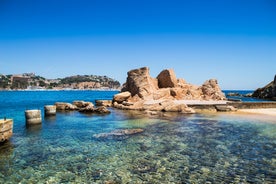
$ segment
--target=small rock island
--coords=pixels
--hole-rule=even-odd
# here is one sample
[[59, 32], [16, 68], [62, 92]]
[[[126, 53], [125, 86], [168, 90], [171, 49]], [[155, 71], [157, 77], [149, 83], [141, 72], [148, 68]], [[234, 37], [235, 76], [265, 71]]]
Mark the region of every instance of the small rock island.
[[187, 83], [184, 79], [177, 79], [173, 69], [166, 69], [160, 72], [160, 73], [156, 78], [152, 78], [149, 73], [149, 67], [142, 67], [144, 68], [135, 69], [128, 72], [127, 80], [122, 89], [120, 93], [114, 96], [113, 101], [113, 106], [118, 109], [137, 110], [161, 111], [170, 112], [195, 113], [194, 109], [186, 105], [189, 103], [215, 103], [222, 102], [226, 104], [225, 100], [226, 100], [224, 93], [223, 94], [221, 90], [216, 79], [211, 79], [204, 82], [201, 86], [197, 86], [192, 84]]

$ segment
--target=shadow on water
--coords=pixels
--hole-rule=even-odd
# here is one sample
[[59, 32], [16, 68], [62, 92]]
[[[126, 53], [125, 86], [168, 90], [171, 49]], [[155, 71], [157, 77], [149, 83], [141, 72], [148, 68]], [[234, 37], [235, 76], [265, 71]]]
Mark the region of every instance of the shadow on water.
[[42, 124], [39, 124], [35, 125], [26, 125], [26, 129], [25, 130], [27, 134], [35, 134], [33, 135], [38, 134], [40, 133], [42, 128]]
[[47, 123], [55, 123], [57, 118], [55, 117], [57, 116], [53, 115], [51, 116], [45, 116], [44, 118], [44, 122]]

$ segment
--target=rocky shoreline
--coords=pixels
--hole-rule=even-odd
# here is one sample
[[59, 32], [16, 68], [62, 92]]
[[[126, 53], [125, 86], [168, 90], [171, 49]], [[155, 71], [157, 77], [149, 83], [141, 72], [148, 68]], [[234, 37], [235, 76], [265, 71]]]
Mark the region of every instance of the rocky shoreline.
[[[226, 98], [224, 94], [221, 90], [216, 79], [211, 79], [204, 82], [201, 86], [197, 86], [192, 84], [187, 83], [184, 79], [177, 79], [175, 74], [172, 69], [166, 69], [160, 72], [160, 73], [156, 78], [152, 78], [149, 73], [149, 68], [143, 67], [144, 68], [135, 69], [128, 72], [127, 80], [122, 89], [121, 93], [114, 95], [113, 101], [113, 105], [115, 108], [127, 110], [159, 111], [169, 112], [192, 113], [197, 113], [194, 109], [188, 106], [188, 104], [202, 104], [207, 103], [215, 105], [218, 104], [226, 106]], [[227, 109], [236, 110], [234, 107], [227, 107]]]

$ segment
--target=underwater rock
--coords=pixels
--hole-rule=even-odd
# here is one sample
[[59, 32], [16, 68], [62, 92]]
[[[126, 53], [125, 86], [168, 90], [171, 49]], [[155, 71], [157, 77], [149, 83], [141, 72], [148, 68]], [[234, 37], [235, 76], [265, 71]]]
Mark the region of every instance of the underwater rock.
[[136, 128], [138, 129], [123, 129], [115, 130], [109, 133], [102, 133], [94, 135], [93, 137], [98, 138], [108, 138], [119, 137], [131, 135], [135, 134], [142, 133], [144, 130], [140, 128]]

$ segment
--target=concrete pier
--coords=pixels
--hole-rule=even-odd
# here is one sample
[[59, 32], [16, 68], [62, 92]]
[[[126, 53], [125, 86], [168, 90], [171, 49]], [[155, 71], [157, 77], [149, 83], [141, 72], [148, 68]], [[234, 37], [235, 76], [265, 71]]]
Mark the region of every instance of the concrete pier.
[[54, 105], [47, 105], [45, 106], [44, 107], [44, 113], [45, 117], [48, 116], [55, 116], [56, 114], [56, 106]]
[[13, 132], [13, 120], [11, 119], [0, 119], [0, 143], [5, 141], [9, 139], [12, 136]]
[[42, 122], [41, 114], [41, 110], [27, 110], [25, 111], [26, 125], [30, 125], [41, 124]]

